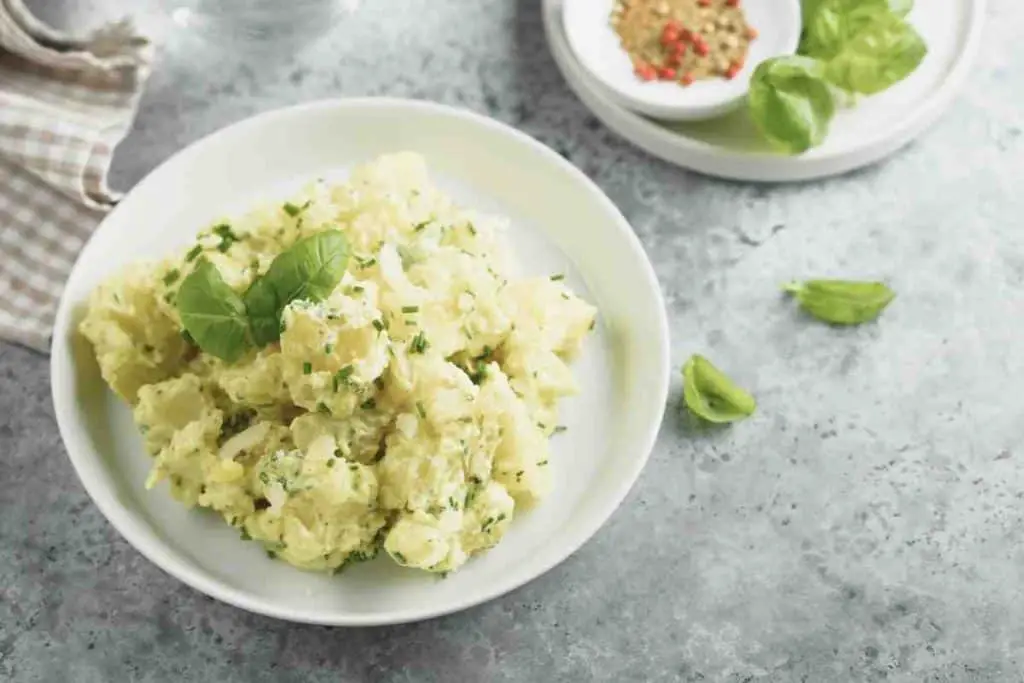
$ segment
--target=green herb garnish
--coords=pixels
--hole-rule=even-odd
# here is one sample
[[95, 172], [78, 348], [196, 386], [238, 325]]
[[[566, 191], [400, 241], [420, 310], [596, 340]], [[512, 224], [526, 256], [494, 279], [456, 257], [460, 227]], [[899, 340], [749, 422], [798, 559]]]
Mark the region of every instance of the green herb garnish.
[[904, 18], [912, 6], [912, 0], [804, 0], [802, 4], [803, 16], [803, 35], [796, 55], [776, 57], [761, 63], [752, 75], [748, 98], [751, 117], [763, 135], [773, 146], [787, 153], [799, 153], [819, 144], [824, 138], [835, 111], [837, 98], [860, 94], [869, 95], [883, 91], [907, 77], [918, 67], [928, 50], [923, 39]]
[[413, 338], [410, 343], [409, 349], [410, 353], [423, 354], [429, 346], [429, 343], [424, 333], [420, 330]]
[[289, 202], [286, 202], [282, 207], [283, 211], [291, 217], [297, 216], [302, 210], [302, 208], [296, 205]]
[[248, 311], [254, 341], [261, 346], [277, 341], [280, 337], [280, 325], [282, 310], [294, 300], [321, 301], [331, 293], [343, 276], [348, 258], [348, 244], [343, 234], [336, 230], [327, 230], [299, 240], [275, 258], [266, 273], [254, 282], [243, 298]]
[[217, 268], [206, 259], [202, 259], [195, 268], [183, 281], [178, 291], [176, 305], [185, 330], [202, 350], [230, 363], [236, 360], [252, 347], [245, 305], [241, 297], [225, 283]]
[[876, 319], [895, 297], [895, 293], [887, 286], [880, 282], [867, 282], [832, 280], [811, 280], [801, 283], [795, 282], [784, 285], [783, 290], [795, 297], [803, 309], [816, 318], [826, 322], [842, 325], [855, 325]]
[[229, 224], [223, 223], [217, 225], [212, 229], [212, 233], [218, 236], [221, 240], [217, 247], [218, 251], [225, 252], [236, 242], [240, 241], [236, 234], [232, 230]]
[[185, 256], [185, 262], [191, 262], [203, 251], [203, 247], [201, 245], [197, 244], [188, 251]]
[[350, 365], [346, 365], [336, 372], [333, 377], [333, 388], [334, 392], [338, 392], [339, 388], [344, 385], [347, 384], [355, 369]]
[[835, 109], [835, 104], [831, 90], [825, 79], [825, 66], [817, 60], [799, 56], [783, 56], [769, 59], [758, 65], [751, 79], [748, 98], [751, 115], [763, 136], [779, 150], [793, 154], [801, 153], [821, 143], [827, 134]]
[[553, 281], [560, 281], [564, 280], [565, 276], [564, 274], [555, 274], [550, 276], [550, 280]]
[[180, 275], [180, 271], [176, 268], [169, 271], [164, 275], [162, 279], [165, 285], [169, 286], [179, 279]]
[[312, 371], [312, 364], [309, 362], [304, 362], [303, 365], [303, 374], [306, 375], [310, 375]]
[[715, 423], [727, 423], [742, 419], [752, 414], [756, 408], [756, 403], [753, 397], [735, 384], [704, 357], [694, 354], [683, 366], [684, 400], [691, 412], [707, 421]]
[[419, 306], [413, 305], [408, 306], [402, 306], [401, 310], [403, 314], [408, 314], [415, 313], [419, 311]]

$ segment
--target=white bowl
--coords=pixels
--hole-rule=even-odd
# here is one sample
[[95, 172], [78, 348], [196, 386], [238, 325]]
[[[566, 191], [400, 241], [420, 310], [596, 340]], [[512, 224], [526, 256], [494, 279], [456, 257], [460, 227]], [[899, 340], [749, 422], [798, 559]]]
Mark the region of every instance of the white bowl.
[[599, 83], [606, 96], [624, 108], [662, 120], [677, 121], [709, 119], [725, 114], [739, 106], [745, 98], [753, 71], [762, 61], [774, 56], [794, 53], [798, 45], [801, 28], [801, 13], [799, 0], [751, 0], [741, 3], [749, 25], [757, 29], [760, 34], [751, 44], [744, 66], [732, 80], [714, 79], [698, 81], [686, 88], [672, 82], [643, 82], [636, 77], [631, 59], [620, 45], [618, 36], [609, 22], [615, 0], [563, 0], [563, 21], [568, 42], [580, 63]]
[[[538, 142], [500, 123], [463, 111], [421, 102], [381, 99], [324, 101], [266, 113], [219, 131], [174, 156], [137, 185], [101, 225], [82, 252], [70, 276], [56, 317], [51, 366], [52, 395], [59, 428], [74, 468], [97, 506], [130, 543], [157, 565], [202, 592], [248, 610], [295, 621], [340, 625], [369, 625], [414, 621], [463, 609], [510, 591], [560, 563], [593, 535], [624, 498], [649, 456], [663, 414], [669, 378], [668, 328], [663, 302], [653, 270], [629, 225], [607, 197], [577, 169]], [[511, 241], [528, 273], [565, 273], [568, 283], [600, 308], [599, 324], [574, 368], [582, 393], [564, 403], [561, 420], [569, 430], [553, 439], [554, 492], [540, 507], [517, 518], [503, 543], [444, 580], [399, 567], [383, 558], [333, 577], [303, 572], [267, 557], [255, 544], [244, 542], [215, 515], [182, 507], [161, 487], [147, 493], [142, 486], [150, 463], [127, 409], [104, 386], [88, 343], [75, 331], [86, 299], [97, 283], [134, 259], [159, 256], [186, 243], [205, 222], [261, 199], [274, 198], [296, 183], [401, 149], [422, 152], [441, 186], [467, 205], [512, 218]]]

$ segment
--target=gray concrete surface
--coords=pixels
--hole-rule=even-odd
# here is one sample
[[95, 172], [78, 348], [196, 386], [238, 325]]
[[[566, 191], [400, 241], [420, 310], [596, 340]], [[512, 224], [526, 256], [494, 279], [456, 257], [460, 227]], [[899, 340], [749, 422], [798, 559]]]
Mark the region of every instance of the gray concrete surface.
[[[701, 179], [639, 153], [601, 127], [566, 89], [545, 48], [537, 0], [367, 0], [319, 42], [295, 54], [267, 42], [262, 56], [197, 42], [171, 24], [155, 0], [37, 1], [30, 4], [54, 24], [80, 26], [131, 10], [161, 44], [161, 54], [134, 131], [119, 150], [112, 178], [126, 189], [175, 150], [229, 122], [280, 105], [329, 96], [383, 94], [431, 99], [480, 111], [520, 128], [565, 154], [600, 185], [631, 219], [655, 266], [669, 306], [676, 366], [695, 350], [706, 353], [757, 394], [761, 406], [755, 418], [725, 430], [694, 431], [681, 416], [678, 378], [655, 451], [638, 485], [608, 525], [568, 562], [517, 592], [459, 615], [410, 626], [361, 630], [304, 627], [263, 618], [214, 602], [165, 575], [122, 541], [87, 498], [64, 455], [52, 415], [46, 358], [0, 343], [0, 679], [19, 681], [380, 681], [726, 681], [730, 682], [837, 681], [1024, 681], [1024, 391], [1024, 137], [1024, 52], [1018, 43], [1024, 8], [1011, 0], [993, 0], [980, 60], [962, 97], [930, 132], [886, 164], [822, 183], [774, 188]], [[774, 287], [787, 278], [822, 275], [887, 278], [900, 295], [879, 324], [839, 331], [809, 322], [778, 296]]]

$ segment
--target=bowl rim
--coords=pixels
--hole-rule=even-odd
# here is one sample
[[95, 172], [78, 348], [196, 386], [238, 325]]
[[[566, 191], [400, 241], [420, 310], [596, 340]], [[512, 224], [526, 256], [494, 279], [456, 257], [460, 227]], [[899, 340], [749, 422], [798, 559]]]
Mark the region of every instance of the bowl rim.
[[[660, 384], [650, 389], [657, 392], [659, 410], [648, 417], [636, 443], [639, 455], [622, 474], [606, 505], [580, 523], [568, 542], [539, 565], [508, 581], [496, 583], [440, 606], [397, 610], [381, 614], [368, 613], [348, 614], [332, 610], [318, 612], [305, 608], [288, 608], [239, 590], [180, 559], [180, 555], [158, 540], [147, 537], [133, 519], [100, 492], [98, 478], [100, 469], [83, 443], [84, 430], [80, 422], [72, 418], [69, 408], [76, 404], [70, 348], [74, 299], [67, 288], [62, 292], [55, 319], [50, 362], [51, 397], [58, 428], [64, 447], [78, 478], [95, 505], [122, 537], [154, 565], [201, 593], [247, 611], [293, 622], [338, 626], [365, 626], [399, 624], [429, 619], [461, 611], [499, 597], [539, 577], [567, 559], [596, 534], [618, 508], [632, 488], [650, 456], [664, 416], [670, 380], [669, 330], [664, 298], [652, 265], [635, 233], [618, 208], [589, 177], [557, 153], [525, 133], [493, 119], [468, 110], [420, 100], [380, 97], [326, 99], [270, 110], [238, 121], [211, 133], [181, 149], [153, 169], [125, 195], [125, 199], [147, 187], [159, 183], [165, 169], [186, 164], [208, 144], [225, 134], [263, 125], [272, 119], [299, 116], [304, 112], [328, 109], [401, 108], [413, 115], [423, 113], [451, 117], [510, 138], [559, 168], [580, 185], [618, 227], [642, 270], [646, 286], [656, 299], [659, 330], [646, 338], [658, 344]], [[120, 203], [104, 218], [82, 248], [67, 280], [73, 281], [99, 235], [124, 206]]]

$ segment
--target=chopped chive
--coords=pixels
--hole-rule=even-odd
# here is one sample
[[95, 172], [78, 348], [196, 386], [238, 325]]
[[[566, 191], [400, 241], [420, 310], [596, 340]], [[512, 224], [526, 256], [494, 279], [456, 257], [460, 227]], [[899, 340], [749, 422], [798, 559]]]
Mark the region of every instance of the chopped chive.
[[415, 353], [422, 354], [429, 347], [429, 343], [422, 331], [419, 331], [414, 337], [410, 343], [409, 349], [411, 353]]
[[327, 405], [322, 402], [318, 402], [317, 407], [317, 411], [324, 414], [330, 415], [330, 411]]
[[216, 225], [211, 232], [221, 238], [221, 242], [217, 246], [218, 251], [224, 253], [236, 242], [241, 241], [238, 237], [232, 230], [230, 225], [226, 223]]
[[288, 202], [283, 205], [282, 209], [290, 216], [294, 217], [299, 214], [303, 209], [289, 202]]
[[331, 468], [335, 466], [336, 461], [335, 459], [327, 460], [326, 467]]
[[472, 223], [467, 223], [467, 227], [469, 231], [473, 236], [477, 236], [477, 231], [475, 227]]
[[202, 245], [197, 244], [189, 250], [186, 254], [185, 258], [186, 262], [190, 262], [194, 260], [203, 250]]
[[333, 344], [329, 343], [326, 343], [324, 347], [324, 353], [327, 354], [331, 354], [333, 350]]
[[560, 433], [567, 431], [567, 427], [562, 425], [558, 425], [554, 428], [553, 433], [557, 434]]
[[381, 320], [377, 319], [373, 319], [372, 323], [375, 329], [379, 332], [383, 331], [385, 329], [384, 324]]
[[564, 280], [565, 277], [564, 274], [556, 274], [550, 276], [550, 280], [553, 281], [559, 281]]
[[414, 225], [414, 231], [417, 232], [421, 231], [424, 229], [429, 225], [430, 221], [425, 221]]
[[354, 368], [350, 365], [346, 365], [337, 371], [333, 377], [333, 388], [336, 393], [341, 386], [347, 383], [354, 371]]
[[402, 313], [406, 313], [407, 314], [411, 313], [415, 313], [419, 311], [419, 306], [414, 305], [410, 306], [403, 306], [401, 309]]
[[426, 414], [425, 409], [421, 401], [416, 401], [416, 408], [421, 418], [426, 419]]
[[164, 275], [163, 280], [164, 284], [169, 286], [173, 283], [178, 279], [180, 275], [180, 271], [176, 268], [169, 271]]
[[306, 375], [310, 375], [312, 371], [312, 364], [309, 362], [304, 362], [303, 365], [303, 374]]

